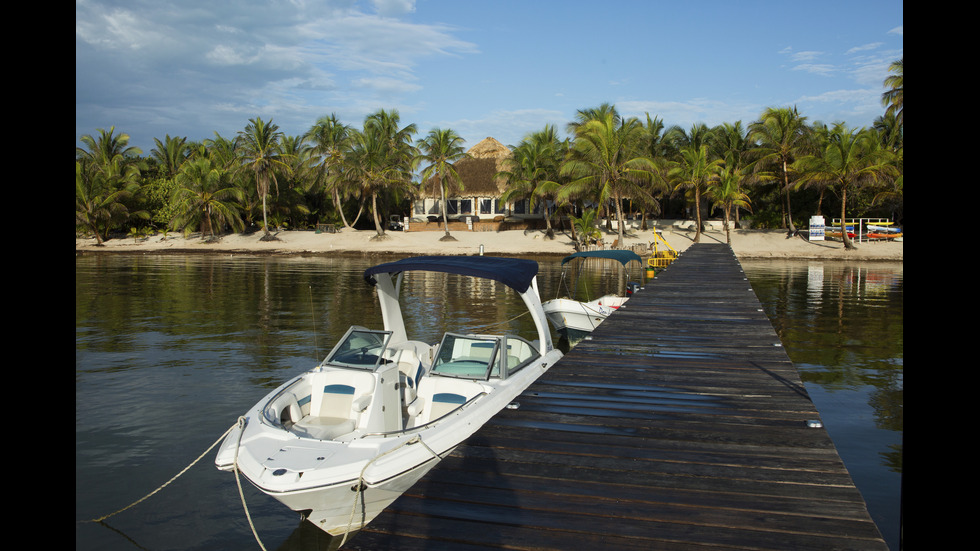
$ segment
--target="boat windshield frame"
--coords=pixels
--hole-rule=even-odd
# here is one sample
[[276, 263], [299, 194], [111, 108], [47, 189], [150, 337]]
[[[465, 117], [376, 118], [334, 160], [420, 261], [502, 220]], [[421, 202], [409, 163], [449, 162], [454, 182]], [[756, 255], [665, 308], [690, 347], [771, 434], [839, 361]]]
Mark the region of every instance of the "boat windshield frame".
[[[489, 380], [495, 367], [499, 365], [499, 352], [501, 348], [502, 337], [491, 335], [477, 335], [446, 332], [440, 342], [436, 356], [433, 360], [430, 374], [463, 379], [480, 380]], [[489, 356], [484, 358], [482, 354], [478, 357], [472, 355], [468, 356], [460, 355], [461, 348], [472, 352], [475, 343], [480, 349], [485, 349], [482, 343], [492, 344]]]
[[[507, 379], [541, 356], [541, 352], [534, 343], [515, 335], [494, 335], [464, 334], [447, 332], [443, 336], [430, 370], [432, 375], [465, 379], [488, 381], [492, 379]], [[484, 351], [477, 357], [472, 352], [476, 348], [486, 350], [480, 343], [494, 343], [488, 356]], [[511, 355], [512, 348], [522, 350], [517, 354]], [[454, 364], [451, 369], [439, 369], [450, 364]], [[471, 352], [468, 356], [462, 353], [465, 351]]]
[[[329, 365], [335, 367], [363, 370], [373, 372], [381, 365], [388, 362], [384, 356], [393, 332], [388, 330], [375, 330], [353, 325], [347, 331], [343, 337], [320, 364], [321, 367]], [[356, 338], [364, 342], [357, 342]]]

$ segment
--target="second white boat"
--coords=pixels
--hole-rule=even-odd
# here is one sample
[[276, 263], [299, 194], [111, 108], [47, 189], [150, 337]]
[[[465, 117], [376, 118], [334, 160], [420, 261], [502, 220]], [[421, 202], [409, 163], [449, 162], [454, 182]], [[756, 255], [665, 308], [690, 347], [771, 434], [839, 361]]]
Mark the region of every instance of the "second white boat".
[[[557, 332], [573, 343], [589, 334], [613, 312], [622, 307], [638, 287], [634, 284], [628, 284], [625, 294], [607, 294], [591, 301], [580, 301], [570, 298], [556, 298], [545, 302], [542, 306], [546, 316]], [[580, 252], [565, 257], [562, 261], [563, 266], [576, 259], [596, 258], [609, 259], [619, 262], [625, 267], [629, 262], [636, 261], [642, 263], [642, 258], [634, 252], [627, 250], [602, 250]], [[563, 269], [562, 280], [566, 276]]]

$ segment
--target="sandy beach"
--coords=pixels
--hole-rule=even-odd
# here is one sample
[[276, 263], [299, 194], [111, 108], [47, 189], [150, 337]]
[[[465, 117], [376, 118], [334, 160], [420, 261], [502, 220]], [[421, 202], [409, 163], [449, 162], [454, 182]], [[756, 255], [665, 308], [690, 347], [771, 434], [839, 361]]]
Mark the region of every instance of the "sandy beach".
[[[76, 239], [76, 254], [118, 252], [151, 254], [164, 253], [280, 254], [318, 255], [341, 254], [393, 254], [478, 255], [481, 251], [486, 255], [566, 255], [575, 252], [569, 235], [559, 232], [554, 239], [547, 239], [542, 231], [458, 231], [450, 233], [456, 241], [440, 241], [443, 231], [388, 232], [385, 240], [375, 240], [375, 230], [357, 230], [345, 229], [337, 233], [318, 233], [311, 230], [278, 232], [274, 241], [261, 241], [262, 233], [225, 235], [216, 242], [209, 242], [198, 237], [184, 238], [181, 234], [159, 235], [140, 240], [129, 237], [109, 239], [97, 247], [95, 239]], [[808, 259], [854, 261], [903, 261], [903, 241], [881, 241], [857, 243], [857, 250], [846, 251], [840, 241], [810, 241], [800, 236], [788, 238], [783, 230], [732, 230], [732, 249], [740, 259]], [[692, 245], [695, 235], [694, 231], [669, 227], [658, 230], [674, 249], [682, 252]], [[653, 230], [632, 232], [625, 240], [627, 246], [647, 246], [654, 241]], [[701, 234], [701, 243], [726, 243], [725, 231], [711, 230]], [[609, 232], [604, 238], [607, 248], [618, 236]]]

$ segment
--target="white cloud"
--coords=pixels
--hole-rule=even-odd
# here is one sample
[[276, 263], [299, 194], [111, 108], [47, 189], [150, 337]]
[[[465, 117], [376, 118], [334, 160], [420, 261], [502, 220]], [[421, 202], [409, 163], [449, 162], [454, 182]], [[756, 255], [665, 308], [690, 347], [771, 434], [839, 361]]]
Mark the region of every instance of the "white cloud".
[[[185, 128], [147, 129], [160, 135], [187, 133], [192, 140], [211, 136], [215, 130], [225, 134], [242, 128], [247, 120], [242, 115], [285, 118], [286, 109], [318, 115], [343, 108], [358, 109], [362, 104], [343, 96], [359, 90], [361, 102], [384, 100], [396, 105], [423, 88], [414, 70], [424, 59], [433, 56], [461, 56], [476, 53], [476, 46], [453, 36], [456, 30], [443, 25], [418, 24], [398, 18], [415, 12], [415, 0], [373, 0], [370, 12], [359, 12], [353, 0], [267, 2], [203, 3], [196, 0], [130, 1], [125, 9], [103, 0], [76, 1], [76, 129], [79, 135], [112, 125], [119, 127], [172, 118], [141, 115], [137, 105], [165, 105], [162, 110], [186, 113]], [[103, 102], [110, 97], [112, 106], [98, 109], [89, 100]], [[132, 99], [134, 107], [123, 107]]]
[[415, 0], [373, 0], [372, 2], [375, 6], [375, 8], [379, 15], [386, 17], [395, 17], [409, 13], [415, 12]]
[[826, 76], [832, 75], [836, 72], [836, 68], [832, 65], [828, 64], [811, 64], [805, 63], [794, 66], [791, 70], [805, 72], [811, 74]]
[[792, 61], [801, 62], [811, 61], [823, 55], [823, 52], [817, 51], [803, 51], [799, 52], [794, 52], [791, 56]]
[[860, 52], [868, 51], [877, 49], [883, 45], [883, 42], [876, 42], [867, 44], [851, 48], [845, 53], [848, 55]]

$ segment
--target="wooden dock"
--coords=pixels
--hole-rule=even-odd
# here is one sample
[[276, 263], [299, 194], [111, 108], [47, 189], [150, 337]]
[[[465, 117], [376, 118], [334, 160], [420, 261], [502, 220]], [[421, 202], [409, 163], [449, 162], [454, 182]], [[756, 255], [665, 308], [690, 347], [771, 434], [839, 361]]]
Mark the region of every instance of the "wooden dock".
[[629, 301], [523, 394], [517, 410], [504, 410], [345, 545], [344, 549], [603, 549], [888, 550], [824, 427], [807, 426], [821, 419], [731, 250], [727, 245], [696, 244]]

